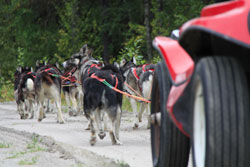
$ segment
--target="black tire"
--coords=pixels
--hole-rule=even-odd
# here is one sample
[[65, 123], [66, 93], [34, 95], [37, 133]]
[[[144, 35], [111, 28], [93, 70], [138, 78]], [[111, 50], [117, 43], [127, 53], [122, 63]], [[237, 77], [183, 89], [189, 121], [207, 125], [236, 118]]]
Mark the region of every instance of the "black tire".
[[152, 90], [152, 94], [151, 113], [152, 114], [159, 112], [161, 113], [161, 126], [155, 124], [151, 124], [151, 142], [153, 165], [155, 167], [183, 167], [187, 166], [189, 157], [190, 147], [189, 138], [183, 135], [172, 122], [166, 110], [166, 103], [168, 95], [171, 85], [166, 66], [163, 61], [157, 64], [157, 65], [154, 77]]
[[[194, 81], [194, 93], [197, 94], [196, 99], [203, 98], [202, 102], [205, 105], [199, 105], [195, 99], [194, 106], [204, 106], [193, 110], [193, 123], [192, 146], [193, 164], [198, 167], [202, 166], [211, 167], [245, 167], [250, 166], [250, 149], [250, 132], [249, 125], [250, 121], [249, 92], [246, 77], [243, 70], [239, 64], [235, 59], [227, 57], [207, 57], [200, 60], [197, 64]], [[202, 125], [204, 125], [204, 133], [200, 130]], [[204, 153], [204, 156], [200, 156], [199, 152]], [[202, 93], [198, 94], [200, 86]], [[201, 141], [201, 140], [204, 136], [205, 140]], [[204, 147], [203, 144], [196, 144], [204, 142]], [[202, 120], [204, 116], [204, 124]], [[203, 147], [205, 150], [201, 151]]]

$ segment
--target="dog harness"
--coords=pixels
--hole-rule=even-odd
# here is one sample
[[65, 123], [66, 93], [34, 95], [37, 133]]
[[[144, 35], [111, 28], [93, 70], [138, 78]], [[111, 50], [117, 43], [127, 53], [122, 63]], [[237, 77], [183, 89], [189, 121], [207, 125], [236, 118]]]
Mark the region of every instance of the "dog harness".
[[98, 69], [102, 69], [99, 67], [101, 66], [97, 64], [93, 64], [89, 67], [88, 72], [89, 75], [90, 73], [91, 68], [95, 68], [94, 67]]
[[73, 83], [75, 83], [77, 80], [75, 76], [72, 76], [75, 72], [77, 69], [77, 67], [73, 67], [71, 70], [64, 73], [63, 76], [67, 78], [65, 79], [63, 79], [63, 84], [68, 84], [66, 85]]
[[132, 68], [132, 72], [136, 79], [139, 80], [140, 79], [136, 71], [136, 68]]
[[[95, 73], [93, 73], [90, 77], [98, 80], [98, 81], [102, 82], [106, 81], [106, 80], [95, 75]], [[116, 82], [115, 83], [115, 88], [117, 88], [118, 84], [118, 78], [114, 75], [111, 74], [111, 76], [114, 80], [114, 77]]]
[[151, 64], [144, 64], [142, 67], [143, 72], [150, 71], [152, 71], [153, 73], [154, 69], [153, 68], [149, 69], [145, 69], [146, 65], [147, 66]]
[[[134, 76], [138, 81], [140, 78], [137, 73], [136, 71], [136, 67], [134, 68], [132, 68], [132, 72]], [[152, 71], [153, 73], [154, 69], [146, 69], [145, 67], [151, 64], [145, 64], [143, 65], [142, 66], [142, 71], [144, 72], [148, 71]]]
[[32, 75], [33, 78], [36, 78], [36, 76], [34, 72], [28, 72], [27, 75]]

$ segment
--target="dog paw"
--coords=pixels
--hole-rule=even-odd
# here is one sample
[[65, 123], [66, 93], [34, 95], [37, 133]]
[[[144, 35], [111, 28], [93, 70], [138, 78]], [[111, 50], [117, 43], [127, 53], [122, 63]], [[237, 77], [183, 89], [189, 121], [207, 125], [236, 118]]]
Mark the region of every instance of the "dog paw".
[[29, 118], [29, 119], [33, 119], [34, 116], [32, 114]]
[[135, 122], [133, 129], [135, 129], [133, 130], [138, 129], [139, 125], [136, 123]]
[[91, 137], [90, 142], [91, 146], [94, 146], [96, 142], [96, 137]]
[[42, 118], [40, 118], [39, 117], [38, 122], [41, 122], [42, 120]]
[[98, 135], [101, 140], [105, 138], [104, 137], [107, 135], [103, 132], [100, 132]]
[[66, 122], [63, 120], [58, 120], [57, 122], [60, 124], [64, 124]]
[[123, 145], [123, 143], [121, 141], [117, 140], [115, 144], [116, 145]]
[[71, 109], [69, 112], [69, 116], [74, 116], [74, 113]]
[[27, 112], [24, 116], [24, 119], [26, 119], [30, 116], [29, 115]]

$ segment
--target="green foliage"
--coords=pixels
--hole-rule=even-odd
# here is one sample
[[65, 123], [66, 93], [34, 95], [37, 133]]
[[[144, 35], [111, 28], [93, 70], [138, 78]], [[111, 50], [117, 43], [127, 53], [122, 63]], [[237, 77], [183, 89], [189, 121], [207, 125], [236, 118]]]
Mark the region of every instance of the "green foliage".
[[5, 78], [0, 78], [0, 84], [2, 84], [2, 86], [0, 86], [0, 102], [9, 101], [14, 101], [14, 92], [13, 85], [10, 80], [4, 81], [2, 80]]
[[31, 160], [25, 159], [18, 162], [19, 165], [35, 165], [37, 163], [38, 157], [36, 156], [34, 157], [32, 157]]
[[141, 64], [145, 63], [145, 60], [143, 60], [143, 57], [140, 50], [141, 47], [140, 44], [142, 40], [143, 39], [138, 39], [133, 42], [129, 42], [124, 46], [119, 53], [122, 56], [119, 56], [118, 62], [119, 62], [123, 59], [130, 60], [134, 57], [136, 58], [137, 62], [137, 64]]
[[0, 143], [0, 148], [10, 148], [11, 144], [5, 143]]
[[[37, 60], [48, 60], [52, 63], [56, 62], [60, 63], [78, 51], [86, 43], [94, 49], [93, 56], [98, 59], [102, 59], [104, 51], [104, 43], [107, 43], [107, 52], [111, 61], [121, 60], [121, 56], [129, 59], [134, 54], [137, 58], [138, 64], [145, 63], [147, 53], [146, 46], [146, 30], [144, 22], [145, 18], [144, 13], [144, 1], [140, 0], [128, 0], [124, 1], [110, 0], [103, 4], [104, 1], [92, 0], [93, 1], [67, 0], [38, 0], [34, 1], [26, 0], [19, 1], [15, 0], [0, 1], [0, 85], [7, 84], [6, 80], [13, 83], [13, 75], [17, 66], [34, 66]], [[200, 10], [204, 5], [204, 1], [196, 0], [170, 0], [166, 1], [162, 0], [162, 7], [159, 6], [159, 0], [151, 0], [152, 5], [151, 9], [152, 15], [151, 21], [152, 31], [152, 39], [158, 35], [169, 36], [172, 30], [179, 28], [184, 22], [192, 18], [199, 16]], [[160, 58], [155, 51], [152, 62], [157, 62]], [[105, 40], [105, 34], [107, 35]]]

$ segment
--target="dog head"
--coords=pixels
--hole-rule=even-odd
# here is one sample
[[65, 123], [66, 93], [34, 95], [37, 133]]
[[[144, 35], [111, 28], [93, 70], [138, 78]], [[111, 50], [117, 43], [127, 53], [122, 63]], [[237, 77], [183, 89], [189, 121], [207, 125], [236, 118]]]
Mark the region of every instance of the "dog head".
[[72, 58], [71, 56], [71, 58], [67, 60], [62, 63], [63, 68], [66, 69], [76, 67], [78, 66], [80, 62], [80, 58]]
[[133, 56], [132, 60], [128, 61], [126, 59], [122, 59], [119, 66], [120, 66], [120, 68], [123, 73], [127, 71], [129, 69], [136, 66], [136, 61], [134, 57]]

